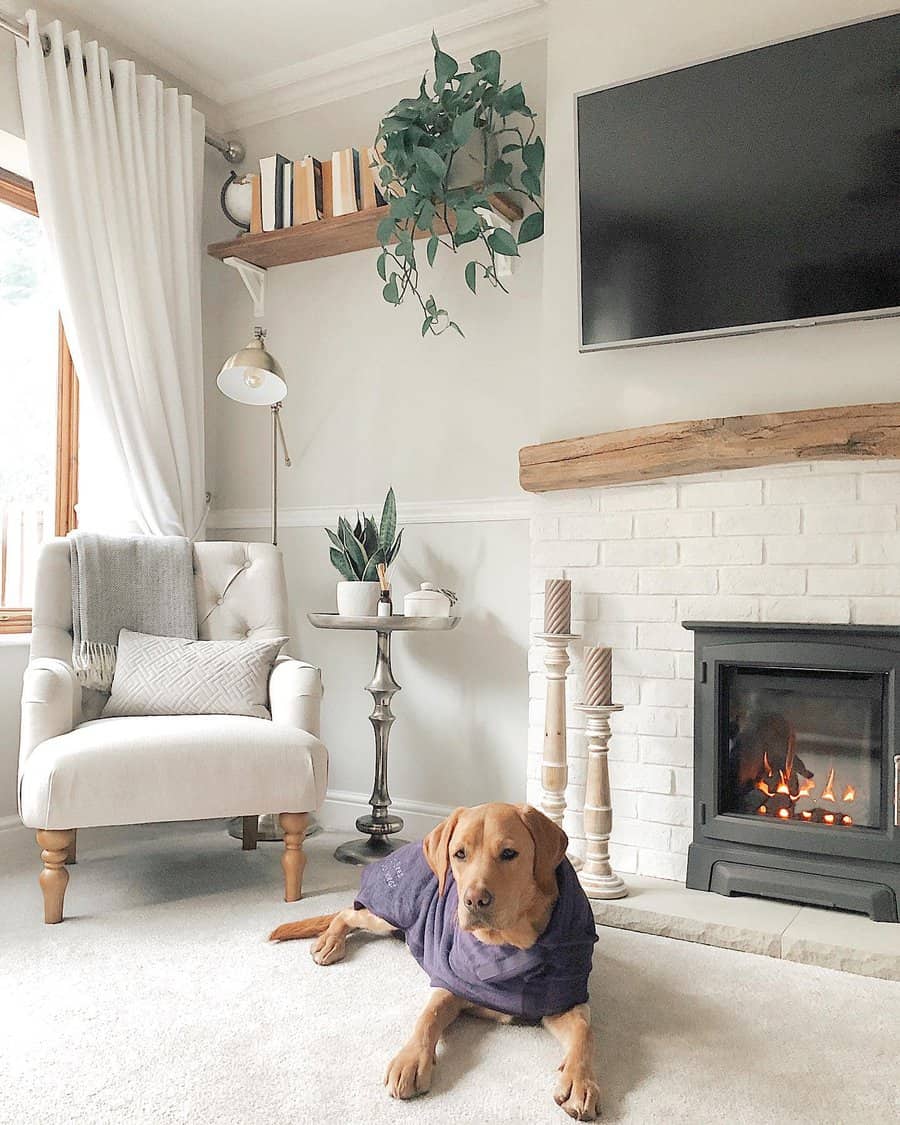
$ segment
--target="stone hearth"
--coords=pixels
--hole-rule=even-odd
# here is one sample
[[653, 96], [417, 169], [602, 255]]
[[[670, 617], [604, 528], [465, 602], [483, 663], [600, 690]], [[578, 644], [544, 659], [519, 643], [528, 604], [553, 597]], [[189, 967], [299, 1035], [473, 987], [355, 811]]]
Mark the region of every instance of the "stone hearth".
[[859, 915], [752, 898], [728, 898], [687, 888], [673, 881], [626, 875], [629, 897], [617, 900], [593, 903], [595, 918], [602, 925], [722, 947], [889, 980], [900, 980], [900, 926], [877, 923]]

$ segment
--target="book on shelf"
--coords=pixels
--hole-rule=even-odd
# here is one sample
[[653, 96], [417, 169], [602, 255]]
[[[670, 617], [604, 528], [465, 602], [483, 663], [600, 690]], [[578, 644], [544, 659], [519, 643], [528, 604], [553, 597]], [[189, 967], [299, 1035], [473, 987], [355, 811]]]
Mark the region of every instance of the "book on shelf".
[[325, 218], [324, 197], [323, 164], [313, 156], [308, 155], [293, 163], [293, 224], [299, 225]]
[[285, 156], [277, 154], [259, 159], [262, 218], [262, 230], [270, 231], [282, 228], [284, 211], [283, 197], [284, 193], [284, 166], [289, 163]]
[[359, 152], [355, 147], [333, 152], [332, 161], [333, 193], [333, 209], [335, 217], [359, 211], [361, 203], [360, 158]]
[[250, 229], [250, 234], [260, 233], [262, 229], [261, 190], [260, 177], [257, 173], [250, 177], [251, 181], [251, 206]]
[[363, 150], [360, 163], [361, 197], [361, 209], [366, 210], [386, 205], [387, 201], [383, 192], [379, 173], [382, 165], [375, 147], [368, 147]]
[[288, 228], [293, 225], [294, 197], [293, 181], [294, 177], [294, 164], [289, 161], [283, 166], [283, 178], [281, 228]]
[[333, 176], [333, 165], [331, 159], [321, 163], [322, 176], [323, 214], [324, 218], [329, 219], [334, 217]]

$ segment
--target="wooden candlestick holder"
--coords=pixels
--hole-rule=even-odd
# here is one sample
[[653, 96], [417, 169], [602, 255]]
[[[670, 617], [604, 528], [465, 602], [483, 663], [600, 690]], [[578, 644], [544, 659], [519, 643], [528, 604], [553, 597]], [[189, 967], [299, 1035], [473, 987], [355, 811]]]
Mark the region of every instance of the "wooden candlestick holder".
[[577, 704], [575, 708], [586, 716], [588, 736], [588, 757], [584, 819], [586, 843], [586, 857], [579, 875], [580, 882], [590, 898], [614, 899], [628, 896], [628, 890], [624, 882], [610, 867], [609, 844], [612, 826], [611, 792], [608, 767], [608, 745], [611, 734], [610, 716], [624, 708], [618, 704], [595, 706]]
[[[568, 781], [566, 675], [570, 662], [567, 645], [581, 638], [578, 634], [540, 633], [535, 638], [544, 643], [544, 659], [546, 679], [546, 701], [541, 778], [542, 790], [541, 811], [562, 829], [566, 805], [565, 793]], [[569, 859], [578, 871], [582, 863], [579, 857], [570, 855]]]

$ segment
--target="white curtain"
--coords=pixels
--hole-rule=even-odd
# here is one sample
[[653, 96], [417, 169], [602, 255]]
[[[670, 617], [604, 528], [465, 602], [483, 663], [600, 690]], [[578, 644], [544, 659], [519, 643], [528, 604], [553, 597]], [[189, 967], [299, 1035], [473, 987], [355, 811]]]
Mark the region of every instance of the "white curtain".
[[50, 53], [44, 58], [34, 11], [28, 13], [29, 41], [18, 44], [17, 67], [26, 138], [39, 211], [60, 273], [62, 317], [78, 373], [108, 432], [115, 462], [108, 470], [127, 477], [140, 529], [151, 534], [195, 534], [203, 523], [205, 508], [203, 406], [200, 301], [200, 210], [204, 121], [187, 97], [151, 76], [139, 76], [132, 61], [110, 61], [106, 50], [74, 33], [65, 36], [58, 21], [42, 29], [50, 40]]

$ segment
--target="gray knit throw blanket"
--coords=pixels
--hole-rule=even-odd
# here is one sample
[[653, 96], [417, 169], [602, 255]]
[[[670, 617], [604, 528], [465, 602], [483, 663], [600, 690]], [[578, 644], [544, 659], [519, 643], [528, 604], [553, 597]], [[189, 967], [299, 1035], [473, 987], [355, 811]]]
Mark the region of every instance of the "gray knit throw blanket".
[[81, 686], [109, 693], [115, 670], [117, 640], [122, 628], [153, 635], [197, 639], [197, 617], [194, 585], [192, 544], [187, 538], [142, 536], [115, 537], [76, 531], [69, 534], [72, 579], [73, 667]]

